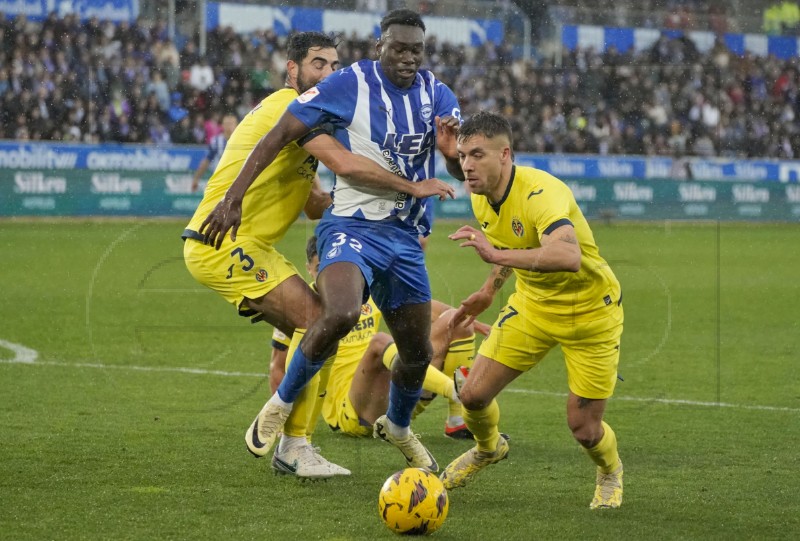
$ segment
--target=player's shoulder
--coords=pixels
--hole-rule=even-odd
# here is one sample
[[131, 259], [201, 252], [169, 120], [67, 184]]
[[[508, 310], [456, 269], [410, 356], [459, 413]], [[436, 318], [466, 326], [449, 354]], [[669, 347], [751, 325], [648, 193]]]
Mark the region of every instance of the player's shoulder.
[[293, 88], [284, 88], [274, 92], [263, 99], [261, 103], [252, 111], [255, 115], [261, 112], [261, 114], [268, 114], [280, 109], [283, 109], [299, 95]]
[[561, 191], [567, 188], [566, 184], [558, 178], [546, 171], [527, 166], [521, 166], [517, 165], [515, 168], [515, 183], [518, 187], [520, 192], [532, 189], [541, 190], [546, 189], [556, 191]]

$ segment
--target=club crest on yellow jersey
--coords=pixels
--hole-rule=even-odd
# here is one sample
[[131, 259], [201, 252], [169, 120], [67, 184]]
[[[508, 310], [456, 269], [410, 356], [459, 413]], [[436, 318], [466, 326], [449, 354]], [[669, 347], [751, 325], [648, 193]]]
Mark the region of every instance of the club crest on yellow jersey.
[[262, 268], [256, 272], [255, 277], [258, 282], [265, 282], [267, 279], [268, 274], [266, 270]]
[[361, 305], [361, 315], [364, 316], [369, 316], [372, 312], [372, 308], [370, 304], [366, 303]]
[[512, 220], [511, 227], [514, 234], [518, 237], [522, 237], [525, 233], [524, 226], [520, 219], [515, 216]]

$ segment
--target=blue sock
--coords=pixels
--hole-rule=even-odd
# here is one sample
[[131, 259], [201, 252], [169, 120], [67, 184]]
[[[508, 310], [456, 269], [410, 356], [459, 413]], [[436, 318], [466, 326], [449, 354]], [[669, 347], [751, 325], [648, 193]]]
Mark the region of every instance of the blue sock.
[[284, 377], [277, 390], [279, 397], [284, 401], [288, 403], [294, 402], [301, 391], [305, 386], [321, 368], [324, 365], [325, 359], [316, 362], [306, 358], [299, 346], [295, 351], [292, 358], [289, 363]]
[[412, 412], [416, 405], [421, 395], [422, 390], [421, 387], [414, 389], [408, 389], [398, 386], [391, 380], [389, 394], [389, 404], [387, 413], [387, 417], [396, 425], [400, 427], [406, 427], [410, 426]]

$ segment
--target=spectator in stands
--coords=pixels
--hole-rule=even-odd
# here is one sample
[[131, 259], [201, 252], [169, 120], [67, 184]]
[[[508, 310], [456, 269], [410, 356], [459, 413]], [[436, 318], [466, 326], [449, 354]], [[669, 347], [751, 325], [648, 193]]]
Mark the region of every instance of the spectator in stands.
[[222, 118], [221, 131], [210, 140], [207, 153], [200, 163], [198, 168], [194, 174], [191, 187], [192, 193], [198, 189], [200, 180], [208, 169], [214, 170], [225, 148], [230, 137], [238, 124], [238, 120], [236, 116], [229, 113]]

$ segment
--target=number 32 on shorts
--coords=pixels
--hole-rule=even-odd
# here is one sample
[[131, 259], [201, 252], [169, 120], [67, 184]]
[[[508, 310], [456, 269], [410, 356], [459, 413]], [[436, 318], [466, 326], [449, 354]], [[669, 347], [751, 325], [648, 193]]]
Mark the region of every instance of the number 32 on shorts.
[[349, 244], [347, 234], [339, 232], [333, 234], [335, 239], [331, 244], [331, 248], [326, 255], [326, 259], [332, 259], [340, 255], [342, 251], [342, 246], [346, 244], [352, 249], [359, 253], [361, 253], [363, 246], [359, 240], [353, 238], [349, 238]]

